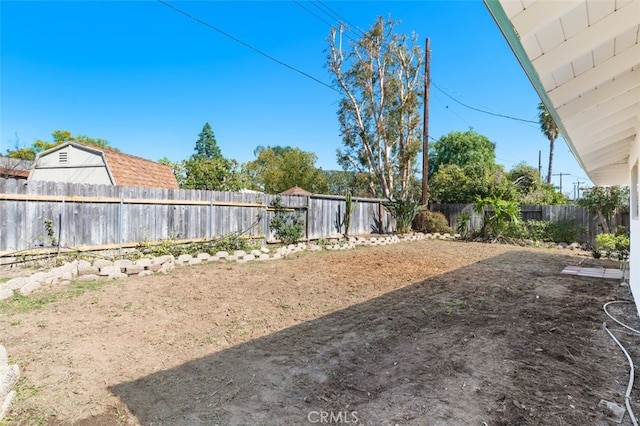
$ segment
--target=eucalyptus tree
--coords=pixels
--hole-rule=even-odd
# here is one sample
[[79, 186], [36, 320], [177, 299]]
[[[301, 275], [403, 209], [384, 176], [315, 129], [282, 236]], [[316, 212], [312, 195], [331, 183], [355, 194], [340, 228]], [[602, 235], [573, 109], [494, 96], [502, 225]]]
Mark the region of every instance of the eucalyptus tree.
[[334, 78], [333, 83], [342, 95], [339, 105], [338, 116], [343, 145], [337, 152], [339, 163], [344, 169], [367, 174], [371, 193], [390, 199], [407, 197], [418, 154], [421, 149], [421, 121], [420, 117], [421, 95], [424, 88], [420, 73], [423, 62], [421, 50], [417, 45], [417, 35], [408, 36], [394, 33], [394, 27], [398, 22], [379, 17], [370, 29], [359, 40], [352, 40], [345, 46], [341, 30], [332, 29], [328, 42], [327, 66]]

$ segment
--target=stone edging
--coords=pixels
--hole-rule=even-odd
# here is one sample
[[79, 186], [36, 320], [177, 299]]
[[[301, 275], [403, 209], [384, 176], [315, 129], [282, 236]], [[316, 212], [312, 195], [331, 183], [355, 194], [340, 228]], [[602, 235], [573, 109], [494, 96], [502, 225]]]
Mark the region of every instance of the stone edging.
[[4, 418], [8, 412], [11, 405], [16, 395], [16, 391], [11, 389], [17, 382], [20, 376], [20, 370], [18, 364], [9, 365], [7, 352], [4, 346], [0, 344], [0, 420]]
[[365, 238], [361, 237], [351, 237], [343, 241], [335, 239], [324, 245], [320, 245], [316, 243], [300, 243], [278, 248], [272, 251], [265, 247], [247, 252], [239, 250], [232, 252], [220, 251], [213, 255], [206, 253], [201, 253], [195, 256], [184, 254], [176, 258], [172, 255], [164, 255], [152, 258], [144, 258], [134, 261], [126, 259], [115, 260], [97, 259], [92, 263], [85, 260], [75, 260], [46, 272], [38, 272], [28, 277], [20, 277], [14, 278], [0, 285], [0, 300], [10, 298], [16, 292], [26, 296], [44, 285], [69, 284], [72, 280], [83, 281], [95, 281], [105, 279], [124, 279], [131, 276], [146, 276], [158, 273], [167, 273], [177, 266], [198, 264], [210, 262], [231, 262], [244, 263], [252, 261], [264, 261], [280, 259], [290, 254], [302, 251], [337, 250], [353, 249], [357, 246], [371, 246], [391, 244], [403, 241], [412, 241], [426, 238], [437, 239], [454, 239], [458, 237], [447, 234], [427, 234], [417, 233], [399, 237], [395, 235]]

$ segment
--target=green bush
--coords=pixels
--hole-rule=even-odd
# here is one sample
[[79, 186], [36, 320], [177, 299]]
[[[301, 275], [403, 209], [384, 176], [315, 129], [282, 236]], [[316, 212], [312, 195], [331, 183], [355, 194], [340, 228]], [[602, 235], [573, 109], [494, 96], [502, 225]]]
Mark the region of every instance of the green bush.
[[552, 222], [540, 220], [531, 220], [526, 223], [526, 238], [548, 242], [584, 242], [586, 235], [586, 230], [582, 227], [574, 220], [564, 220], [556, 222]]
[[586, 230], [579, 226], [575, 220], [564, 220], [556, 222], [549, 223], [548, 234], [549, 241], [558, 242], [565, 242], [569, 243], [576, 242], [582, 242], [585, 238]]
[[619, 235], [608, 233], [603, 234], [599, 234], [596, 238], [596, 248], [610, 252], [624, 250], [629, 250], [630, 244], [630, 240], [628, 236], [624, 235]]
[[602, 234], [599, 234], [596, 238], [596, 244], [593, 253], [594, 257], [599, 258], [603, 252], [608, 258], [616, 258], [619, 260], [623, 260], [628, 258], [628, 252], [630, 248], [630, 241], [629, 236], [624, 234], [620, 235], [609, 233]]
[[408, 199], [398, 199], [385, 202], [384, 205], [389, 210], [396, 221], [396, 232], [399, 234], [407, 233], [411, 230], [414, 219], [418, 213], [424, 209], [424, 208], [419, 202]]
[[270, 223], [270, 227], [276, 238], [286, 245], [295, 243], [303, 237], [304, 233], [304, 224], [301, 215], [294, 212], [287, 211], [285, 207], [282, 207], [281, 200], [278, 196], [272, 203], [272, 206], [275, 210], [275, 214]]
[[549, 241], [549, 228], [550, 222], [541, 220], [528, 220], [525, 225], [527, 230], [527, 238], [534, 240], [543, 241]]
[[[519, 205], [514, 201], [508, 201], [493, 197], [482, 198], [476, 195], [475, 212], [484, 215], [483, 222], [482, 235], [487, 238], [513, 237], [520, 238], [524, 235]], [[491, 210], [484, 212], [487, 206], [491, 206]]]
[[448, 221], [446, 217], [443, 213], [424, 210], [417, 213], [412, 224], [412, 229], [417, 232], [430, 233], [449, 233], [451, 229], [448, 224]]

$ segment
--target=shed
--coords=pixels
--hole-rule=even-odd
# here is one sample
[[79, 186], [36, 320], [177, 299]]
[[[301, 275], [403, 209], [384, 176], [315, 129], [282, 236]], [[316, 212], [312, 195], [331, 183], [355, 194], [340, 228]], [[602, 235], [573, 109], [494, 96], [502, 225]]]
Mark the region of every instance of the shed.
[[179, 188], [175, 175], [170, 167], [150, 160], [109, 149], [84, 145], [71, 141], [62, 144], [37, 154], [34, 164], [27, 180], [68, 182], [73, 183], [99, 184], [141, 187], [172, 188], [177, 189]]

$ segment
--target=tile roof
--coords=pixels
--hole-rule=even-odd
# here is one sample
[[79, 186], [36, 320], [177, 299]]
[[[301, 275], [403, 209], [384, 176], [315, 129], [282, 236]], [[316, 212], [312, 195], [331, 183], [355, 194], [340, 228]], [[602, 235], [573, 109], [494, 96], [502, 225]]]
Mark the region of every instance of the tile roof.
[[108, 166], [113, 176], [116, 185], [127, 186], [145, 187], [168, 188], [178, 189], [179, 186], [171, 167], [139, 157], [111, 150], [89, 146], [91, 148], [103, 152]]
[[28, 178], [30, 171], [33, 162], [26, 160], [16, 159], [5, 157], [0, 156], [0, 178], [20, 178], [24, 179]]

